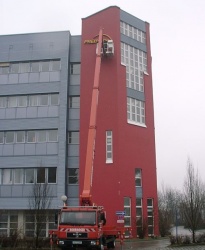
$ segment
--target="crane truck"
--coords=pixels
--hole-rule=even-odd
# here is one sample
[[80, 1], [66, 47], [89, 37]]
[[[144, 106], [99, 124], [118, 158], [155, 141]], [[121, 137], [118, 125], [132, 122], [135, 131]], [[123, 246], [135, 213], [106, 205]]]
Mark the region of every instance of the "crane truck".
[[85, 165], [84, 184], [82, 193], [80, 196], [80, 206], [73, 207], [66, 204], [67, 199], [66, 195], [61, 197], [64, 202], [63, 206], [59, 211], [57, 220], [58, 228], [50, 231], [51, 243], [54, 236], [58, 246], [61, 250], [69, 249], [83, 248], [88, 249], [104, 249], [104, 247], [111, 248], [115, 248], [115, 241], [118, 237], [122, 245], [125, 233], [124, 223], [118, 226], [110, 226], [106, 225], [106, 214], [103, 207], [94, 204], [92, 200], [91, 188], [92, 184], [93, 162], [95, 146], [96, 130], [96, 121], [99, 90], [99, 84], [101, 61], [102, 57], [109, 57], [114, 55], [114, 47], [113, 40], [103, 39], [103, 29], [99, 30], [98, 40], [93, 40], [97, 42], [96, 51], [96, 59], [94, 77], [94, 82], [92, 92], [91, 108], [89, 126], [86, 157]]

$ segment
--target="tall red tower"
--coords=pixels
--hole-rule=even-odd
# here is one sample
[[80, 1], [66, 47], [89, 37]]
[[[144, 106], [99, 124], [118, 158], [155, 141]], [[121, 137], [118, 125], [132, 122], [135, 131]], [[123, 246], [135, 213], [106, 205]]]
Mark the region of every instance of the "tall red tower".
[[97, 118], [97, 128], [94, 153], [92, 191], [93, 201], [99, 205], [103, 205], [107, 212], [107, 221], [113, 224], [117, 223], [118, 219], [117, 211], [125, 211], [124, 221], [126, 226], [132, 226], [133, 230], [133, 237], [140, 236], [144, 229], [149, 236], [158, 235], [157, 192], [156, 169], [155, 142], [152, 79], [150, 41], [149, 24], [125, 12], [118, 7], [112, 6], [88, 17], [82, 20], [81, 70], [80, 95], [80, 193], [82, 193], [85, 165], [87, 141], [91, 106], [91, 101], [94, 76], [96, 53], [96, 42], [99, 29], [103, 27], [103, 34], [106, 39], [112, 39], [114, 42], [114, 56], [106, 59], [102, 58], [100, 76], [100, 81]]

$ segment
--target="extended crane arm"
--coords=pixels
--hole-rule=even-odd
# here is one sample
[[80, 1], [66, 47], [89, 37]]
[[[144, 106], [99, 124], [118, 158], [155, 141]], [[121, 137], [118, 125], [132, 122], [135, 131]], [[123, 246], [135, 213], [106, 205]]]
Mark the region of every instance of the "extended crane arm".
[[103, 33], [102, 29], [100, 29], [99, 34], [99, 38], [98, 42], [96, 60], [94, 77], [94, 81], [92, 93], [91, 110], [90, 114], [89, 129], [88, 134], [87, 149], [85, 167], [84, 183], [83, 190], [82, 194], [80, 198], [80, 202], [82, 206], [89, 205], [87, 206], [92, 206], [91, 191], [92, 184], [93, 164], [95, 146], [96, 130], [96, 126], [97, 108], [98, 104], [99, 86], [100, 69], [101, 65], [101, 50], [103, 42]]
[[82, 195], [80, 197], [80, 205], [83, 206], [91, 206], [93, 205], [92, 200], [91, 190], [92, 186], [93, 166], [95, 148], [96, 130], [97, 107], [98, 107], [99, 86], [100, 74], [101, 64], [101, 60], [102, 56], [112, 56], [114, 52], [113, 40], [103, 40], [103, 29], [101, 28], [99, 32], [97, 48], [96, 55], [96, 59], [94, 77], [94, 82], [92, 92], [91, 108], [90, 115], [89, 128], [88, 135], [87, 148], [85, 166], [84, 184], [83, 189]]

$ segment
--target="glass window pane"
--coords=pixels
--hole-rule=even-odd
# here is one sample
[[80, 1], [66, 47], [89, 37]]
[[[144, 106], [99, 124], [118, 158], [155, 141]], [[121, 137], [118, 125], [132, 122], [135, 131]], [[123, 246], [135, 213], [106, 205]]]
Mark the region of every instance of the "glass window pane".
[[0, 142], [1, 144], [4, 143], [4, 132], [0, 132]]
[[43, 131], [38, 131], [38, 136], [37, 141], [40, 142], [46, 142], [46, 130], [41, 130]]
[[45, 168], [38, 168], [37, 171], [37, 183], [45, 183]]
[[24, 62], [26, 63], [21, 63], [20, 66], [20, 73], [30, 72], [30, 63], [28, 62]]
[[124, 206], [130, 206], [130, 198], [128, 197], [124, 197]]
[[54, 168], [48, 168], [48, 183], [56, 183], [56, 168], [52, 167]]
[[10, 72], [13, 73], [18, 73], [19, 71], [19, 63], [11, 63], [10, 66]]
[[23, 182], [23, 169], [15, 169], [14, 172], [14, 183], [17, 184], [22, 184]]
[[50, 97], [50, 104], [53, 105], [58, 105], [59, 103], [59, 94], [51, 94]]
[[9, 66], [8, 66], [3, 67], [2, 65], [1, 70], [1, 74], [8, 74], [9, 72]]
[[49, 130], [48, 133], [48, 141], [51, 142], [57, 142], [58, 140], [58, 130]]
[[48, 95], [40, 95], [38, 96], [39, 104], [40, 106], [44, 106], [48, 105]]
[[151, 206], [152, 208], [153, 204], [153, 199], [147, 199], [147, 206]]
[[3, 184], [12, 184], [12, 169], [3, 169]]
[[25, 183], [28, 183], [26, 184], [30, 183], [34, 183], [34, 169], [30, 168], [32, 169], [25, 169]]
[[78, 96], [71, 96], [69, 99], [69, 107], [72, 108], [80, 108], [80, 97]]
[[39, 72], [39, 62], [32, 62], [31, 65], [31, 71], [34, 72]]
[[25, 131], [17, 131], [16, 134], [16, 141], [17, 143], [21, 143], [25, 142]]
[[6, 132], [6, 143], [14, 143], [14, 132], [13, 131], [11, 132]]
[[11, 96], [9, 97], [8, 98], [8, 107], [16, 107], [17, 105], [17, 97], [15, 96]]
[[0, 108], [5, 108], [6, 106], [6, 97], [0, 97]]
[[78, 63], [74, 63], [76, 64], [72, 64], [70, 65], [71, 69], [70, 67], [70, 73], [73, 74], [80, 74], [80, 64]]
[[38, 96], [36, 95], [32, 95], [30, 96], [29, 97], [29, 106], [37, 106], [38, 104]]
[[18, 107], [26, 107], [27, 105], [27, 96], [18, 96]]
[[41, 70], [44, 72], [48, 72], [49, 70], [49, 66], [50, 62], [48, 61], [42, 61], [41, 64]]
[[36, 140], [35, 135], [35, 131], [28, 131], [27, 134], [27, 142], [35, 142]]
[[79, 144], [79, 131], [69, 131], [68, 134], [68, 143], [71, 144]]
[[72, 169], [68, 169], [68, 184], [78, 184], [79, 180], [79, 169], [75, 168], [70, 168]]
[[59, 71], [60, 69], [60, 60], [56, 60], [52, 61], [52, 71]]

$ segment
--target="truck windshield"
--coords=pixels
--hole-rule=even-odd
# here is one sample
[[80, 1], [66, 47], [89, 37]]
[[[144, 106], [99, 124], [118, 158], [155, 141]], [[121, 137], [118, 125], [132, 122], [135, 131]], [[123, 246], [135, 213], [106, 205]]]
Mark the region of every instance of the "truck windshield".
[[91, 211], [62, 211], [60, 219], [60, 224], [78, 225], [95, 225], [96, 223], [96, 213]]

